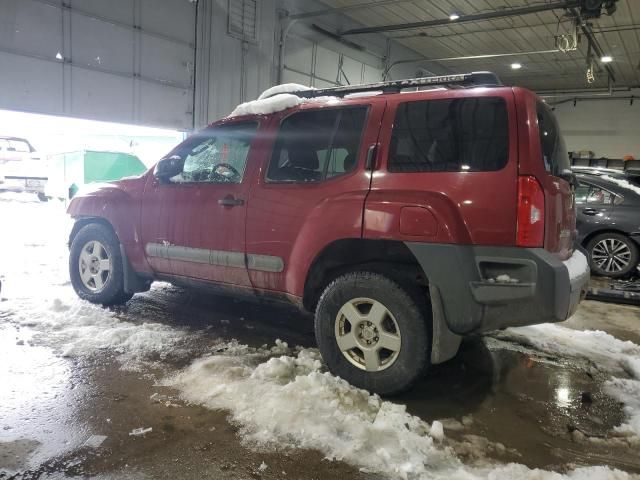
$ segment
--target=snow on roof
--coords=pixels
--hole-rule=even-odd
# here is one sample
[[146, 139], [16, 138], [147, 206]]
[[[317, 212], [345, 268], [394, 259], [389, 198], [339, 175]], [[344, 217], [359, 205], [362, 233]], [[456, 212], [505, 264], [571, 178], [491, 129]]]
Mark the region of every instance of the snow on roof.
[[263, 115], [278, 112], [299, 105], [304, 100], [299, 97], [292, 94], [278, 94], [271, 97], [246, 102], [239, 105], [228, 115], [228, 118], [233, 117], [247, 115]]
[[303, 99], [291, 93], [300, 91], [311, 90], [312, 88], [300, 84], [292, 83], [287, 83], [271, 87], [261, 93], [258, 99], [240, 104], [228, 116], [228, 118], [237, 116], [250, 115], [263, 115], [278, 112], [298, 105], [308, 99]]
[[295, 84], [286, 84], [277, 86], [271, 88], [262, 93], [258, 99], [243, 103], [237, 106], [226, 118], [247, 115], [264, 115], [273, 113], [288, 109], [304, 103], [336, 103], [340, 102], [340, 98], [327, 96], [312, 98], [302, 98], [290, 93], [274, 93], [273, 96], [269, 96], [269, 92], [277, 92], [281, 89], [291, 91], [296, 91], [303, 89], [310, 89], [310, 88]]
[[601, 175], [600, 178], [611, 182], [616, 184], [621, 187], [632, 191], [639, 195], [640, 195], [640, 187], [637, 186], [624, 179], [616, 177], [613, 177], [609, 175]]
[[271, 97], [277, 94], [298, 92], [299, 91], [313, 90], [314, 88], [294, 83], [287, 83], [285, 84], [277, 85], [266, 90], [258, 97], [258, 101], [266, 98]]

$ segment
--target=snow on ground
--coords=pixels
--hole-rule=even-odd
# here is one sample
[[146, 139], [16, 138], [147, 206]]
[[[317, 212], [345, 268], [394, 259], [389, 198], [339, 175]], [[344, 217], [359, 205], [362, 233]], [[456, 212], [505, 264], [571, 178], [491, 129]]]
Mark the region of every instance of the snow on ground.
[[0, 319], [19, 327], [27, 327], [35, 329], [34, 342], [48, 344], [65, 356], [80, 356], [107, 349], [118, 355], [124, 368], [138, 368], [140, 361], [151, 358], [162, 359], [169, 351], [173, 355], [178, 355], [187, 335], [187, 331], [152, 322], [138, 324], [119, 319], [116, 312], [80, 300], [72, 290], [67, 271], [68, 259], [67, 236], [70, 225], [62, 204], [55, 202], [41, 204], [32, 202], [33, 195], [2, 193], [0, 198], [0, 271], [3, 281], [1, 296], [5, 298], [0, 304]]
[[605, 390], [609, 395], [623, 403], [627, 421], [616, 428], [616, 432], [632, 437], [632, 442], [640, 447], [640, 346], [630, 341], [622, 341], [602, 331], [580, 331], [553, 324], [544, 324], [511, 329], [495, 334], [497, 338], [530, 346], [540, 351], [563, 357], [584, 359], [596, 368], [614, 375], [605, 385]]
[[[464, 464], [444, 435], [441, 422], [435, 421], [430, 425], [407, 412], [404, 405], [382, 400], [377, 396], [351, 386], [344, 381], [324, 371], [318, 352], [314, 349], [289, 350], [283, 355], [262, 350], [252, 350], [235, 345], [228, 351], [203, 357], [178, 374], [165, 380], [162, 384], [179, 389], [184, 400], [214, 409], [224, 409], [230, 411], [234, 420], [241, 426], [241, 435], [250, 443], [267, 446], [317, 449], [331, 459], [343, 460], [366, 471], [386, 474], [392, 478], [411, 479], [489, 479], [496, 480], [625, 479], [632, 478], [628, 474], [605, 467], [593, 467], [577, 469], [564, 475], [540, 470], [533, 470], [518, 464], [491, 464], [485, 459], [473, 465]], [[466, 449], [483, 448], [474, 445], [469, 442]], [[483, 450], [477, 452], [477, 458], [484, 459]]]
[[[440, 421], [429, 424], [407, 412], [404, 405], [382, 400], [377, 396], [355, 388], [326, 371], [316, 350], [289, 347], [280, 341], [272, 348], [254, 349], [232, 341], [214, 349], [214, 353], [201, 358], [162, 382], [178, 389], [187, 401], [230, 411], [247, 443], [265, 446], [314, 448], [333, 459], [341, 459], [363, 469], [403, 479], [582, 480], [627, 480], [631, 475], [605, 467], [580, 468], [565, 474], [530, 469], [522, 465], [489, 463], [484, 452], [488, 442], [467, 443], [466, 450], [476, 450], [473, 463], [465, 463], [457, 453], [460, 445], [447, 438]], [[0, 305], [0, 319], [18, 326], [27, 326], [36, 331], [35, 340], [52, 347], [66, 355], [87, 355], [106, 350], [116, 354], [126, 368], [138, 367], [149, 359], [156, 360], [187, 345], [190, 332], [158, 323], [136, 323], [119, 319], [117, 313], [79, 300], [72, 291], [67, 274], [66, 218], [60, 204], [39, 204], [0, 197], [0, 272], [5, 278]], [[601, 332], [574, 332], [559, 326], [546, 326], [508, 330], [502, 338], [566, 356], [587, 357], [615, 375], [605, 388], [626, 404], [628, 422], [618, 428], [620, 434], [635, 434], [639, 427], [638, 387], [640, 347], [630, 342], [623, 342]]]

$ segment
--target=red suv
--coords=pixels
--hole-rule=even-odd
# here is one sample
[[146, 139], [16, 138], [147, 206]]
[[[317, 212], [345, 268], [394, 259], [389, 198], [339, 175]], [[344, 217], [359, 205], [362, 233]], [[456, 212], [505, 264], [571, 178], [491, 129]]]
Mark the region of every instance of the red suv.
[[456, 354], [462, 335], [507, 327], [566, 320], [576, 309], [589, 278], [586, 258], [575, 247], [574, 181], [561, 135], [550, 109], [529, 90], [502, 86], [492, 73], [475, 73], [281, 94], [242, 105], [234, 114], [213, 124], [185, 140], [142, 177], [105, 184], [75, 197], [68, 208], [76, 223], [70, 235], [70, 276], [79, 297], [106, 305], [127, 302], [134, 293], [147, 290], [153, 280], [165, 280], [178, 285], [206, 287], [222, 292], [287, 300], [315, 313], [316, 340], [329, 370], [356, 385], [385, 395], [402, 391], [414, 383], [429, 365], [444, 362]]

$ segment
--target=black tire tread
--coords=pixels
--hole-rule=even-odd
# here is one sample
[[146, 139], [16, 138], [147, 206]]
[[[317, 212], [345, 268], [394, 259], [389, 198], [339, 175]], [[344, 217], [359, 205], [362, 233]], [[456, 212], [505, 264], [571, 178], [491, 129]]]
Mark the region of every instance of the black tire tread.
[[[338, 369], [331, 365], [332, 361], [326, 357], [325, 360], [333, 372], [358, 387], [366, 389], [382, 395], [395, 395], [412, 388], [424, 375], [430, 365], [431, 337], [431, 310], [425, 293], [416, 285], [412, 285], [408, 282], [399, 282], [379, 273], [371, 271], [353, 271], [335, 278], [324, 290], [321, 296], [316, 309], [315, 334], [319, 348], [324, 357], [327, 347], [324, 343], [327, 337], [323, 333], [323, 318], [322, 311], [328, 308], [327, 304], [336, 292], [343, 291], [351, 285], [356, 285], [360, 284], [373, 286], [391, 294], [397, 302], [407, 308], [409, 317], [415, 322], [414, 328], [415, 332], [405, 332], [402, 337], [417, 340], [418, 349], [413, 359], [420, 363], [411, 365], [411, 371], [407, 377], [390, 382], [369, 381], [358, 379], [364, 375], [376, 375], [370, 373], [366, 373], [351, 366], [339, 351], [339, 360], [345, 364]], [[351, 368], [353, 375], [344, 374]], [[392, 370], [396, 365], [395, 363], [386, 370]], [[397, 358], [396, 363], [400, 362], [402, 358]], [[331, 339], [335, 344], [335, 336]], [[408, 369], [402, 368], [403, 373]]]
[[[602, 233], [595, 236], [587, 243], [587, 251], [589, 255], [589, 262], [591, 270], [597, 275], [606, 276], [613, 278], [622, 278], [627, 276], [634, 272], [638, 263], [640, 253], [638, 247], [634, 241], [626, 235], [619, 233], [610, 232], [608, 233]], [[614, 274], [608, 273], [595, 266], [591, 258], [593, 248], [600, 240], [611, 238], [623, 241], [630, 247], [631, 255], [629, 266], [622, 271]]]
[[[120, 305], [125, 303], [132, 298], [133, 294], [124, 291], [124, 276], [122, 259], [119, 240], [111, 228], [100, 223], [91, 223], [81, 228], [74, 238], [70, 248], [69, 263], [69, 271], [73, 287], [79, 297], [92, 303], [101, 304], [105, 306]], [[98, 240], [109, 249], [112, 260], [113, 268], [107, 287], [98, 293], [92, 292], [84, 287], [77, 267], [79, 251], [90, 240]]]

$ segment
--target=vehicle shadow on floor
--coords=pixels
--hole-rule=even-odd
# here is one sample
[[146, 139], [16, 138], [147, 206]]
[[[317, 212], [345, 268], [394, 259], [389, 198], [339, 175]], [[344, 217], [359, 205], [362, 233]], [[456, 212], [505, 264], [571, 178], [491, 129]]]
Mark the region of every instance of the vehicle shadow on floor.
[[[170, 286], [163, 286], [136, 297], [118, 311], [119, 316], [131, 321], [152, 321], [203, 332], [209, 338], [235, 339], [240, 343], [252, 346], [273, 345], [277, 338], [286, 342], [291, 346], [316, 347], [313, 329], [313, 315], [284, 304], [242, 300]], [[456, 411], [473, 411], [482, 403], [509, 365], [503, 362], [497, 371], [495, 359], [480, 337], [472, 337], [464, 340], [457, 356], [442, 365], [432, 366], [426, 376], [409, 392], [391, 399], [406, 404], [411, 413], [432, 418], [442, 417], [445, 412], [451, 413], [451, 405], [455, 405]]]

